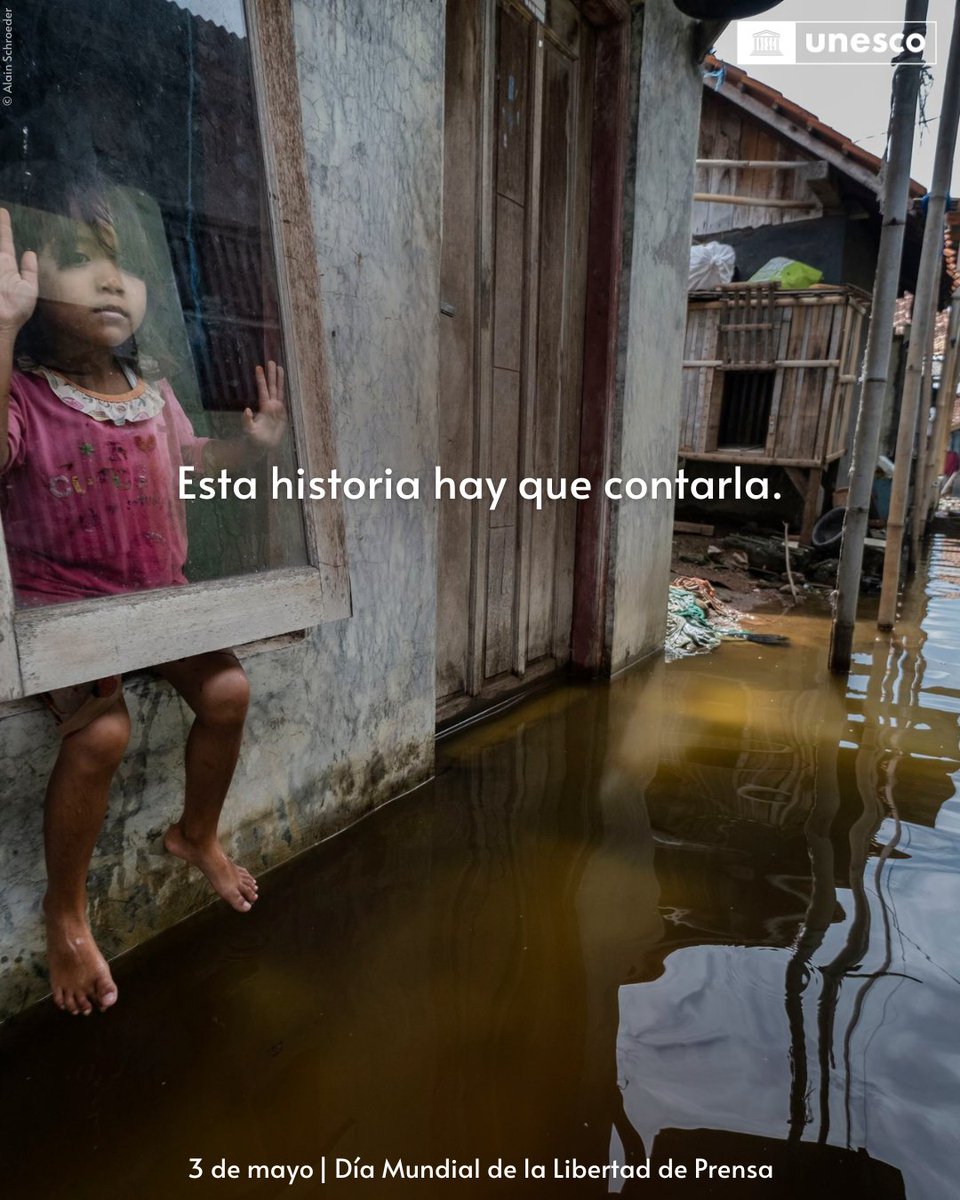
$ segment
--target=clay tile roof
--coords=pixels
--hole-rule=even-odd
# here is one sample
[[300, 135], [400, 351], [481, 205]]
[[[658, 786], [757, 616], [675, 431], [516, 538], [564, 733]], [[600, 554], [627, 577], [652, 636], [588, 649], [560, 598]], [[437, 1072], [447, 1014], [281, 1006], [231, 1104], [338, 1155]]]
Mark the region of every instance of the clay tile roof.
[[907, 325], [912, 322], [913, 294], [908, 292], [901, 297], [897, 299], [895, 304], [894, 323], [895, 332], [899, 334], [903, 334]]
[[[894, 323], [895, 332], [902, 335], [912, 322], [912, 312], [914, 300], [914, 295], [908, 292], [896, 300]], [[937, 313], [934, 334], [934, 355], [945, 355], [949, 329], [950, 309], [945, 309]]]
[[944, 310], [937, 313], [934, 335], [934, 355], [944, 356], [946, 350], [949, 325], [949, 310]]
[[[954, 234], [949, 221], [944, 233], [944, 270], [951, 279], [953, 290], [960, 289], [960, 266], [958, 266], [958, 257], [954, 241]], [[947, 214], [953, 216], [958, 214]]]
[[[717, 71], [722, 65], [725, 75], [725, 83], [738, 89], [769, 108], [774, 113], [787, 119], [830, 147], [874, 174], [880, 174], [881, 159], [863, 148], [837, 130], [823, 122], [813, 113], [785, 97], [781, 92], [753, 78], [741, 68], [721, 61], [713, 55], [708, 55], [705, 61], [708, 69]], [[911, 180], [911, 195], [919, 197], [924, 195], [927, 189], [915, 180]]]

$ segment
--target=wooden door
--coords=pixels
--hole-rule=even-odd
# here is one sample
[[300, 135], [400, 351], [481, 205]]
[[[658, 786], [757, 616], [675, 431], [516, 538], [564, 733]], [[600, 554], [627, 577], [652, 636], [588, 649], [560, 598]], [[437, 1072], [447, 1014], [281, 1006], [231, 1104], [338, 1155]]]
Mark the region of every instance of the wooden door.
[[441, 720], [498, 697], [565, 664], [569, 660], [573, 599], [576, 510], [572, 500], [545, 502], [541, 510], [517, 495], [523, 477], [570, 481], [578, 474], [594, 35], [571, 0], [521, 4], [510, 0], [448, 0], [443, 251], [441, 274], [440, 464], [445, 476], [508, 480], [495, 511], [484, 502], [442, 500], [438, 509], [437, 696]]

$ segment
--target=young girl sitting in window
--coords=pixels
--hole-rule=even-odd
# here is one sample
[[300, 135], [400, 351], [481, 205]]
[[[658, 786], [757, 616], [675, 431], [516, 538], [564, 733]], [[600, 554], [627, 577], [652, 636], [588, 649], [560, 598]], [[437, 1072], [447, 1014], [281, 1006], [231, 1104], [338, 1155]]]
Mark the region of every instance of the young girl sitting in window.
[[[257, 413], [243, 412], [243, 436], [233, 441], [198, 439], [166, 381], [147, 383], [137, 370], [134, 336], [146, 313], [147, 240], [119, 194], [98, 182], [84, 187], [68, 182], [46, 190], [43, 209], [30, 209], [18, 237], [23, 254], [18, 264], [9, 213], [0, 209], [0, 502], [9, 561], [18, 606], [49, 604], [185, 583], [186, 524], [177, 486], [182, 463], [210, 472], [239, 467], [246, 458], [278, 445], [286, 428], [281, 367], [256, 368]], [[58, 1006], [75, 1015], [109, 1008], [118, 999], [116, 986], [88, 926], [86, 884], [92, 851], [106, 812], [109, 788], [129, 738], [130, 724], [119, 676], [47, 695], [62, 738], [45, 797], [44, 837], [48, 884], [44, 905], [52, 995]], [[248, 680], [234, 653], [222, 651], [167, 662], [154, 668], [184, 699], [196, 716], [185, 745], [186, 782], [183, 812], [164, 837], [165, 849], [200, 869], [218, 894], [240, 912], [249, 911], [258, 895], [252, 875], [227, 857], [216, 838], [219, 817], [238, 758], [248, 700]]]

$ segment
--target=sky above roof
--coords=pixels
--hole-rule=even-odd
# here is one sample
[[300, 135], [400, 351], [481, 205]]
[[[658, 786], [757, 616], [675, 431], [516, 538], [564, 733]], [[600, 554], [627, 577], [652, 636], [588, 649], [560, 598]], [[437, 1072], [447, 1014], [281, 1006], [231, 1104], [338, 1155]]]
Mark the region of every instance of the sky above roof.
[[[883, 156], [889, 111], [892, 68], [877, 66], [824, 67], [810, 66], [766, 66], [746, 64], [748, 74], [777, 89], [874, 154]], [[928, 21], [936, 21], [939, 47], [937, 65], [930, 68], [933, 79], [924, 103], [929, 124], [915, 135], [911, 177], [928, 187], [931, 183], [946, 61], [956, 6], [952, 0], [929, 0]], [[904, 0], [784, 0], [778, 6], [753, 20], [854, 20], [903, 22]], [[736, 64], [736, 22], [731, 24], [715, 45], [718, 57]], [[950, 194], [960, 197], [960, 154], [955, 161]]]

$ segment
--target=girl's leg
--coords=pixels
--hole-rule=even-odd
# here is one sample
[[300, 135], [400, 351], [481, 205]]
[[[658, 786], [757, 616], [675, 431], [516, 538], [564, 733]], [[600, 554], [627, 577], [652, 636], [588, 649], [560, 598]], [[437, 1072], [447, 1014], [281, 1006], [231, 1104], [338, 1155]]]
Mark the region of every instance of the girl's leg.
[[51, 983], [55, 1004], [71, 1013], [89, 1015], [95, 1005], [103, 1012], [117, 1001], [117, 990], [108, 967], [91, 934], [87, 919], [87, 876], [94, 845], [106, 813], [110, 784], [129, 740], [130, 720], [121, 694], [114, 705], [83, 728], [65, 737], [47, 787], [44, 821], [44, 838], [48, 883], [44, 906]]
[[231, 652], [223, 651], [177, 660], [154, 669], [174, 686], [196, 715], [188, 737], [185, 756], [186, 777], [183, 815], [167, 832], [163, 841], [168, 851], [200, 868], [215, 891], [238, 911], [248, 911], [257, 898], [257, 884], [251, 874], [228, 858], [216, 838], [219, 818], [237, 762], [249, 697], [249, 686], [241, 664]]

